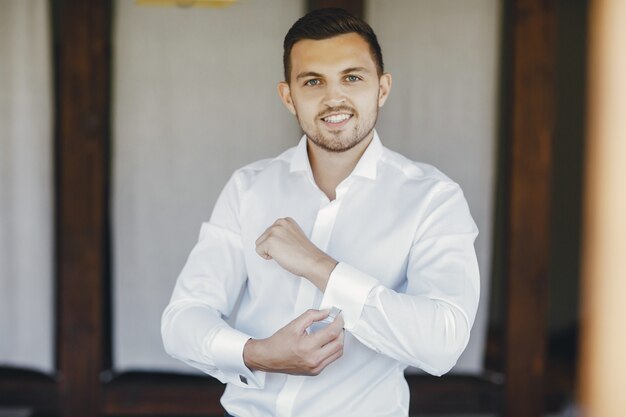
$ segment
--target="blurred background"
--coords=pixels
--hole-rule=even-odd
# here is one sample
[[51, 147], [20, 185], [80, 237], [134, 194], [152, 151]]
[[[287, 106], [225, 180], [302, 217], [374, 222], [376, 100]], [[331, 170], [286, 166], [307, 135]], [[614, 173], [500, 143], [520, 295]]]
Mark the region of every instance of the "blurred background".
[[[481, 273], [481, 303], [469, 346], [451, 373], [439, 379], [408, 368], [412, 416], [448, 415], [463, 416], [620, 416], [618, 409], [593, 410], [595, 357], [604, 356], [615, 375], [626, 376], [624, 360], [603, 354], [593, 341], [619, 348], [626, 335], [626, 326], [617, 321], [606, 331], [618, 340], [585, 330], [581, 323], [615, 319], [626, 310], [601, 310], [614, 301], [586, 301], [580, 294], [602, 294], [594, 285], [612, 295], [626, 290], [622, 270], [595, 271], [596, 265], [610, 266], [592, 248], [603, 248], [604, 234], [593, 234], [604, 224], [618, 236], [626, 235], [619, 211], [625, 190], [599, 174], [613, 156], [624, 165], [625, 132], [618, 115], [606, 123], [599, 115], [613, 114], [592, 91], [622, 92], [623, 84], [603, 84], [602, 68], [625, 69], [623, 57], [605, 45], [626, 45], [619, 21], [625, 2], [574, 0], [219, 0], [207, 1], [180, 0], [0, 0], [0, 416], [222, 416], [220, 383], [166, 356], [161, 344], [160, 317], [180, 271], [225, 182], [235, 169], [255, 160], [271, 157], [296, 144], [302, 134], [295, 120], [279, 102], [276, 85], [282, 78], [282, 39], [293, 22], [309, 10], [330, 6], [343, 7], [368, 21], [380, 39], [386, 69], [395, 79], [390, 98], [380, 114], [377, 128], [384, 145], [413, 159], [435, 165], [462, 186], [480, 231], [476, 246]], [[614, 240], [600, 254], [626, 253], [622, 240]], [[595, 183], [608, 184], [606, 195], [587, 191]], [[606, 214], [584, 198], [616, 209]], [[601, 380], [614, 386], [620, 381], [605, 373]], [[626, 178], [626, 172], [612, 169], [609, 178]], [[606, 65], [603, 56], [623, 58]], [[594, 37], [596, 27], [609, 29]], [[615, 121], [617, 129], [604, 129]]]

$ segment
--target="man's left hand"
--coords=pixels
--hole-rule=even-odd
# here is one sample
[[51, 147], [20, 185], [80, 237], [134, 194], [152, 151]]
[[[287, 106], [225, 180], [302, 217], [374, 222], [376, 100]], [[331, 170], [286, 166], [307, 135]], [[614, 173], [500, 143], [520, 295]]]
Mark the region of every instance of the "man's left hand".
[[256, 241], [256, 252], [266, 260], [274, 260], [284, 269], [296, 275], [306, 278], [322, 291], [324, 291], [329, 277], [337, 262], [321, 250], [310, 241], [299, 226], [296, 221], [288, 217], [279, 219], [262, 234]]

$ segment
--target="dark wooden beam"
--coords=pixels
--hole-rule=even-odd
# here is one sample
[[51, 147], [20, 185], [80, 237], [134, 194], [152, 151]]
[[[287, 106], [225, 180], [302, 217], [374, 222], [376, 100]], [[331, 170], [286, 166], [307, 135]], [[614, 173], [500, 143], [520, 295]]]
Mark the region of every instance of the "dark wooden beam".
[[364, 18], [364, 0], [307, 0], [307, 10], [310, 11], [321, 8], [334, 7], [342, 8], [354, 15], [361, 18]]
[[515, 0], [508, 3], [509, 37], [505, 40], [511, 48], [510, 82], [511, 104], [508, 185], [507, 255], [506, 326], [505, 344], [506, 358], [505, 414], [509, 417], [538, 417], [544, 415], [544, 381], [546, 350], [546, 333], [550, 236], [550, 193], [554, 115], [555, 29], [556, 25], [555, 0]]
[[194, 416], [223, 416], [224, 411], [220, 403], [220, 399], [225, 387], [218, 381], [209, 377], [176, 375], [164, 373], [126, 373], [116, 378], [104, 387], [104, 403], [103, 414], [109, 416], [151, 415]]
[[427, 375], [412, 375], [406, 377], [410, 389], [411, 397], [409, 412], [411, 416], [417, 416], [423, 414], [436, 414], [447, 413], [454, 414], [465, 413], [475, 415], [496, 414], [501, 408], [503, 387], [501, 383], [482, 376], [447, 375], [442, 377], [435, 377]]
[[[152, 415], [171, 416], [221, 416], [223, 412], [219, 400], [225, 387], [213, 378], [192, 376], [178, 376], [170, 374], [142, 373], [132, 373], [118, 376], [104, 386], [104, 403], [103, 414], [107, 416], [148, 416]], [[412, 394], [410, 408], [411, 415], [447, 412], [451, 413], [494, 414], [501, 408], [502, 396], [502, 385], [485, 377], [475, 376], [450, 375], [439, 378], [426, 375], [411, 375], [406, 377]]]
[[55, 121], [57, 205], [57, 357], [59, 373], [60, 417], [95, 417], [100, 415], [101, 393], [100, 374], [103, 368], [105, 353], [104, 300], [107, 244], [109, 131], [110, 83], [110, 35], [111, 3], [107, 0], [60, 0], [53, 2], [55, 17]]
[[58, 411], [59, 403], [58, 392], [54, 377], [37, 372], [21, 369], [3, 367], [5, 368], [0, 368], [0, 405], [3, 407], [13, 407], [34, 409], [39, 413], [53, 414]]

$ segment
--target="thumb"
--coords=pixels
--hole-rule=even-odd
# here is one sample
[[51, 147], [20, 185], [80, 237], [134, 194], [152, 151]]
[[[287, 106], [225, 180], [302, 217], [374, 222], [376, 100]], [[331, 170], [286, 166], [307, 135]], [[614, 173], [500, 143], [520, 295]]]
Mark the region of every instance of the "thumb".
[[318, 310], [313, 309], [309, 309], [301, 315], [294, 320], [294, 324], [296, 324], [300, 332], [304, 332], [312, 323], [325, 319], [330, 314], [330, 309]]

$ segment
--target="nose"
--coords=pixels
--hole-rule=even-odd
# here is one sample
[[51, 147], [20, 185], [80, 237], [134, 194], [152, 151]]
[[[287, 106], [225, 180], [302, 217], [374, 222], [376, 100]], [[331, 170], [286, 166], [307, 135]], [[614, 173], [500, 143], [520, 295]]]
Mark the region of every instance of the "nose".
[[335, 107], [344, 104], [346, 101], [347, 100], [343, 97], [338, 97], [334, 98], [331, 98], [327, 99], [325, 104], [329, 107]]
[[333, 107], [344, 104], [346, 102], [346, 98], [343, 90], [340, 85], [333, 83], [329, 83], [327, 86], [326, 93], [324, 99], [324, 104], [329, 107]]

